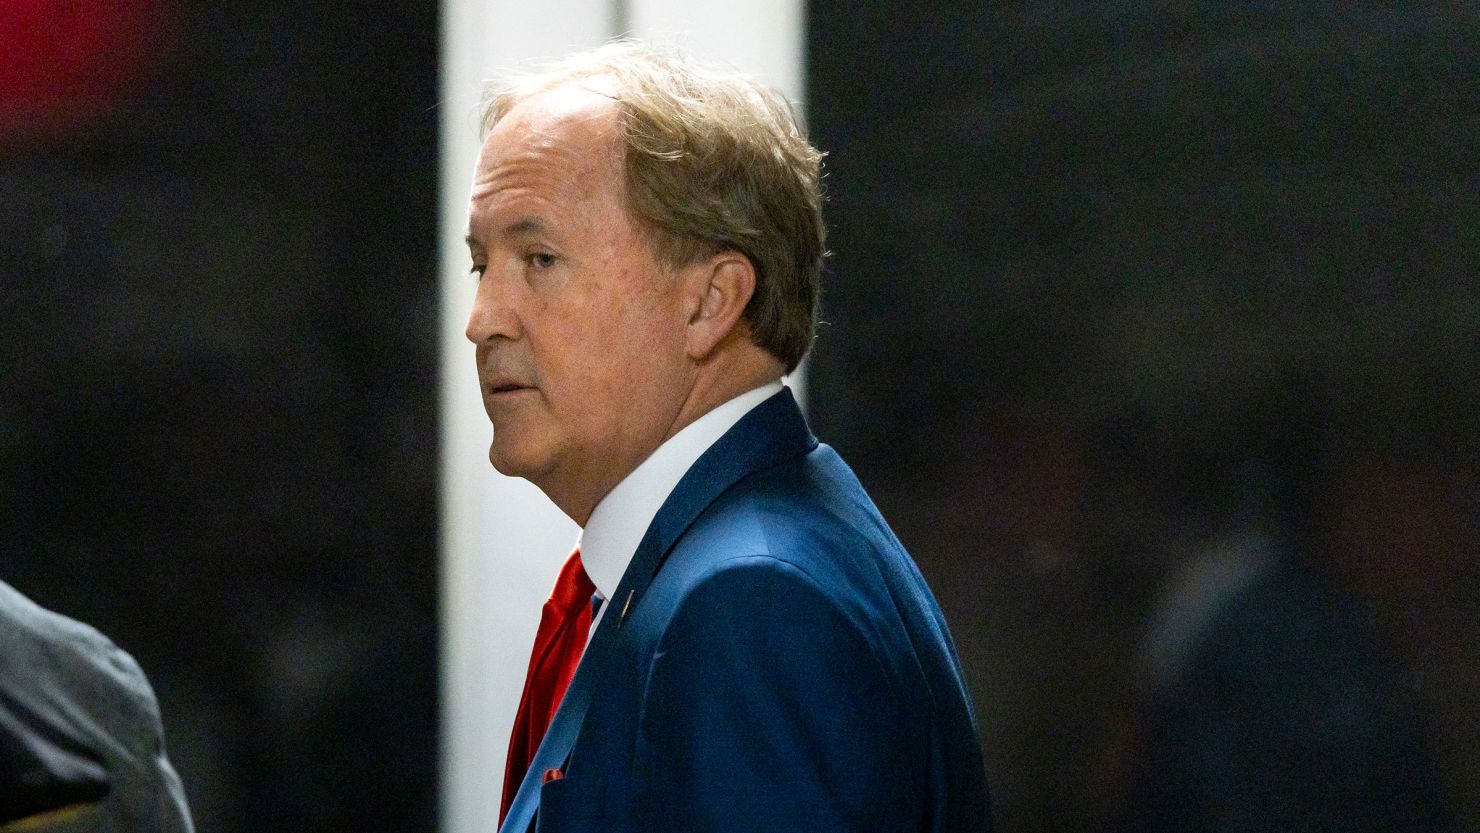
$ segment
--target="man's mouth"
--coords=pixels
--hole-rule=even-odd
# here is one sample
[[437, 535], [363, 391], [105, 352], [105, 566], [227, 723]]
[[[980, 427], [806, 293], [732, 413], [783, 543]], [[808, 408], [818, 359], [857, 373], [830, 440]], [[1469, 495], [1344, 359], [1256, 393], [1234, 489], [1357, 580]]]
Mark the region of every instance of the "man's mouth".
[[510, 393], [532, 389], [529, 386], [513, 382], [502, 381], [496, 383], [488, 384], [487, 389], [489, 395], [494, 395]]

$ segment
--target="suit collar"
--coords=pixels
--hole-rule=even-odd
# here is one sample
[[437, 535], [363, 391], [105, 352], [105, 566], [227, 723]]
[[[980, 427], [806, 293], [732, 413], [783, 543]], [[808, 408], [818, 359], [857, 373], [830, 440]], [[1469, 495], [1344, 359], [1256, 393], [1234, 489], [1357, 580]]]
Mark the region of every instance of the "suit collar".
[[[816, 447], [818, 441], [811, 433], [789, 388], [783, 388], [743, 417], [696, 461], [680, 481], [658, 512], [638, 548], [627, 574], [642, 573], [641, 584], [644, 588], [678, 538], [711, 503], [741, 479], [806, 453]], [[619, 587], [616, 598], [621, 598], [638, 585]]]
[[579, 546], [584, 567], [604, 599], [612, 597], [648, 528], [665, 502], [694, 463], [747, 413], [780, 391], [783, 386], [778, 379], [737, 396], [702, 415], [662, 444], [598, 503], [581, 535]]

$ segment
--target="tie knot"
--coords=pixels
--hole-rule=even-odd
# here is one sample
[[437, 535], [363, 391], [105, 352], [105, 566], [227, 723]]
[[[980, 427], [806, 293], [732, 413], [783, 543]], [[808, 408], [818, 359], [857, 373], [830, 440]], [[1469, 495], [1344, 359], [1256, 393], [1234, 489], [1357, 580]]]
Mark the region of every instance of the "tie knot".
[[589, 606], [595, 587], [582, 565], [579, 549], [575, 549], [562, 566], [549, 600], [563, 610], [574, 610], [579, 606]]

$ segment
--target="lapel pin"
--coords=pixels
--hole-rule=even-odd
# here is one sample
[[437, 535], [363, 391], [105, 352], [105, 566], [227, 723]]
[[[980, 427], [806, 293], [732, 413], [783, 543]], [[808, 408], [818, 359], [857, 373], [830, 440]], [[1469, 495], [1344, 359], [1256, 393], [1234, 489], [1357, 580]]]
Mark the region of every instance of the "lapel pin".
[[634, 589], [630, 589], [617, 623], [617, 627], [620, 628], [631, 606], [632, 601], [635, 591], [635, 587]]

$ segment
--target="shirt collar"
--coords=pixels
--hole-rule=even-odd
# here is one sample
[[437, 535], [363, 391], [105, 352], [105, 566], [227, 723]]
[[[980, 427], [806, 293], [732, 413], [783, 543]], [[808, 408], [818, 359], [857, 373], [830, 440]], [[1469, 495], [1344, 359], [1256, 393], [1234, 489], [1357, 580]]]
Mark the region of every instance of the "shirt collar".
[[603, 598], [611, 598], [636, 550], [656, 514], [683, 476], [701, 455], [753, 408], [782, 390], [781, 381], [773, 381], [734, 398], [708, 412], [667, 440], [602, 499], [593, 510], [578, 543], [584, 568]]

